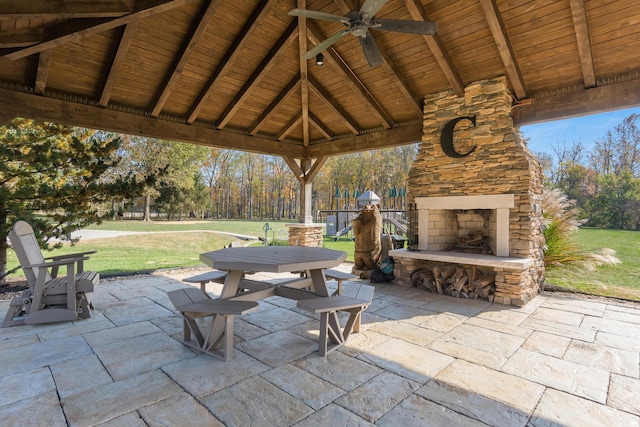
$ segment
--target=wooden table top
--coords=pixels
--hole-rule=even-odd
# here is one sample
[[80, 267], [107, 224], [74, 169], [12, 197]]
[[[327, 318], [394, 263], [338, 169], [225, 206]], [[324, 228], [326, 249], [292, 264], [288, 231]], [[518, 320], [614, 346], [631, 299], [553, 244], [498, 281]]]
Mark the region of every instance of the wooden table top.
[[271, 272], [277, 273], [321, 269], [335, 267], [346, 259], [346, 252], [317, 247], [291, 246], [255, 246], [253, 247], [235, 247], [222, 249], [201, 254], [199, 259], [211, 268], [223, 270], [233, 270]]

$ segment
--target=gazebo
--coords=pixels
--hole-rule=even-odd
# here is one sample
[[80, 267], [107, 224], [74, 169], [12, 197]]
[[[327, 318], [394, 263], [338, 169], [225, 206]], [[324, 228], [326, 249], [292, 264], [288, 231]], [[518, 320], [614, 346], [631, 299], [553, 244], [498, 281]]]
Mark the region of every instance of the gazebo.
[[[510, 112], [514, 126], [638, 105], [640, 96], [640, 3], [633, 0], [596, 1], [572, 0], [546, 2], [491, 0], [410, 0], [406, 1], [298, 0], [104, 0], [93, 2], [70, 0], [0, 1], [0, 124], [19, 116], [118, 132], [282, 156], [302, 184], [300, 223], [311, 222], [311, 183], [328, 156], [413, 143], [423, 140], [423, 113], [432, 107], [425, 97], [445, 91], [464, 99], [467, 85], [505, 75], [511, 99]], [[352, 31], [323, 51], [323, 61], [305, 58], [305, 53], [326, 39], [346, 29], [342, 22], [289, 15], [296, 8], [343, 16], [361, 7], [375, 13], [365, 38], [380, 52], [379, 64], [372, 67], [361, 49], [362, 32]], [[430, 21], [438, 26], [434, 35], [379, 30], [375, 19]]]

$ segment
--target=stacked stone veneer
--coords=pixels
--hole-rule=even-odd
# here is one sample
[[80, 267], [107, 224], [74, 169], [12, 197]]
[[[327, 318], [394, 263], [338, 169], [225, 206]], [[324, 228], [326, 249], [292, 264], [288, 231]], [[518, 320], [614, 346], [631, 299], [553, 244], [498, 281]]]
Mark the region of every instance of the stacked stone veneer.
[[[511, 118], [512, 98], [504, 77], [476, 82], [466, 87], [464, 97], [459, 97], [451, 91], [435, 94], [425, 99], [423, 137], [419, 152], [410, 172], [408, 183], [408, 202], [413, 203], [416, 197], [488, 195], [513, 194], [515, 206], [509, 210], [509, 257], [532, 259], [530, 266], [511, 269], [492, 267], [496, 274], [496, 289], [493, 301], [505, 304], [523, 305], [537, 294], [544, 277], [542, 254], [544, 239], [541, 232], [541, 213], [542, 173], [538, 162], [531, 154], [515, 129]], [[406, 286], [411, 286], [411, 273], [422, 268], [431, 268], [436, 262], [394, 256], [394, 283]], [[440, 139], [443, 127], [452, 119], [474, 115], [477, 119], [475, 128], [468, 120], [460, 121], [456, 126], [453, 139], [456, 152], [465, 153], [475, 146], [475, 151], [467, 157], [453, 158], [446, 155], [441, 148]], [[442, 210], [429, 211], [430, 221], [437, 214], [446, 215]]]
[[299, 223], [295, 224], [285, 224], [288, 229], [288, 242], [289, 246], [296, 246], [319, 247], [323, 247], [323, 235], [322, 228], [323, 224], [307, 223]]

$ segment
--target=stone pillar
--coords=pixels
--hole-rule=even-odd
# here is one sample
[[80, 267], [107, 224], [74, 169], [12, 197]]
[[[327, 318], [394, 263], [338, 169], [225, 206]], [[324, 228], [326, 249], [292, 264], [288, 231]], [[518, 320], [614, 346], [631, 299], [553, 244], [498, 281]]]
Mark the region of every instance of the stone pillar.
[[288, 224], [284, 225], [289, 228], [289, 237], [288, 242], [289, 246], [298, 246], [319, 247], [323, 247], [323, 235], [322, 228], [323, 224], [313, 223], [297, 223], [293, 224]]

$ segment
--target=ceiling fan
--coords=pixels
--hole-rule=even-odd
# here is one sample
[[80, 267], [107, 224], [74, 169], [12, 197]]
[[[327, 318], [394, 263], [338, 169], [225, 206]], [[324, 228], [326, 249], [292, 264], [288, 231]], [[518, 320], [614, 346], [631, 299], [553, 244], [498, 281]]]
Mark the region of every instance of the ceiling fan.
[[347, 34], [351, 33], [358, 37], [360, 44], [368, 63], [372, 67], [380, 66], [382, 60], [380, 52], [368, 28], [398, 32], [428, 35], [434, 35], [438, 25], [434, 22], [387, 19], [376, 19], [375, 14], [385, 5], [388, 0], [366, 0], [360, 9], [351, 11], [344, 16], [340, 16], [322, 12], [303, 9], [292, 9], [288, 15], [337, 22], [341, 22], [346, 28], [323, 41], [304, 55], [306, 59], [314, 58], [317, 54], [331, 46]]

